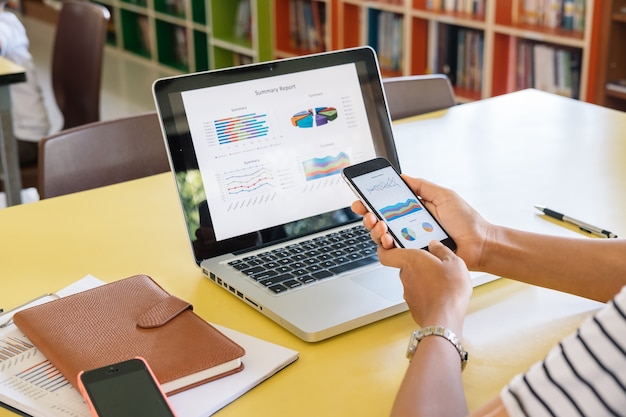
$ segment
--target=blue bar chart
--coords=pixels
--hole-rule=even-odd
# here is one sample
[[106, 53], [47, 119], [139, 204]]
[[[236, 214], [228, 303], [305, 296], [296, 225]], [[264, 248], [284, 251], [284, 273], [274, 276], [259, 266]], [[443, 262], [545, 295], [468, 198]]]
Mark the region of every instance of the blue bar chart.
[[229, 144], [261, 137], [269, 135], [269, 127], [267, 121], [267, 114], [248, 113], [244, 115], [215, 120], [214, 125], [217, 137], [217, 140], [220, 145]]

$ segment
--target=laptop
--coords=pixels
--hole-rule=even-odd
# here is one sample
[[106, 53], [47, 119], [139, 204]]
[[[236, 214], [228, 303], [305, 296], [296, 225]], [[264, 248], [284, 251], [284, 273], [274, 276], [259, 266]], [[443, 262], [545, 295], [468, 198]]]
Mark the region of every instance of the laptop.
[[340, 176], [343, 167], [379, 156], [385, 157], [400, 171], [375, 51], [368, 46], [159, 79], [153, 85], [153, 92], [193, 254], [204, 275], [225, 290], [305, 341], [317, 342], [407, 310], [397, 270], [381, 266], [376, 256], [376, 248], [358, 217], [349, 208], [355, 197]]

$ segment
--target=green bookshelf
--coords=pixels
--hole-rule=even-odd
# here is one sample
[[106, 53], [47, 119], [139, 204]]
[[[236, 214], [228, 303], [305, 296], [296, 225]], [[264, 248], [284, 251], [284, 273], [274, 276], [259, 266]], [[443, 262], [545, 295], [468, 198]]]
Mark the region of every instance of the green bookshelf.
[[266, 61], [272, 59], [272, 4], [269, 0], [97, 0], [110, 10], [112, 16], [108, 39], [109, 45], [131, 55], [153, 62], [158, 67], [169, 69], [174, 73], [201, 71], [252, 62]]

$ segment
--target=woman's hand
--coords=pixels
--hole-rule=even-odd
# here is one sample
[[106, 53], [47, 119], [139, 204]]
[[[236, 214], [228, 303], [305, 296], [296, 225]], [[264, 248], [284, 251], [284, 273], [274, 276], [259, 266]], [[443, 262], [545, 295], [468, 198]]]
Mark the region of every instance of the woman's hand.
[[408, 305], [414, 320], [421, 326], [442, 325], [452, 329], [459, 335], [461, 334], [463, 319], [467, 311], [472, 291], [472, 287], [469, 273], [462, 259], [455, 255], [448, 247], [437, 241], [431, 241], [428, 247], [429, 251], [413, 249], [379, 249], [378, 254], [382, 264], [400, 269], [400, 276], [404, 289], [404, 297]]
[[[402, 175], [403, 179], [416, 194], [422, 198], [422, 202], [457, 244], [456, 254], [463, 259], [468, 268], [472, 270], [480, 270], [482, 251], [486, 241], [492, 230], [492, 225], [484, 220], [480, 215], [455, 192], [427, 181]], [[363, 223], [366, 228], [370, 230], [372, 239], [380, 246], [385, 249], [390, 249], [394, 247], [393, 239], [387, 232], [387, 227], [385, 223], [378, 220], [373, 213], [369, 213], [360, 201], [355, 201], [352, 205], [352, 210], [356, 213], [364, 216]]]

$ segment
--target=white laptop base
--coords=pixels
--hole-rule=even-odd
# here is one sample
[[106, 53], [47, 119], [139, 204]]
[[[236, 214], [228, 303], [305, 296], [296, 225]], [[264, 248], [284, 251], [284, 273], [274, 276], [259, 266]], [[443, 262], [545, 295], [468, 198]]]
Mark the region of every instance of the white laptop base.
[[[242, 275], [240, 279], [228, 282], [219, 276], [232, 276], [231, 268], [219, 259], [215, 259], [201, 263], [203, 274], [221, 287], [246, 303], [303, 340], [309, 342], [317, 342], [408, 310], [403, 297], [403, 288], [396, 269], [382, 266], [378, 263], [343, 276], [321, 281], [307, 287], [305, 291], [292, 290], [287, 297], [273, 294], [257, 285], [250, 279]], [[473, 288], [500, 278], [484, 272], [470, 272]], [[358, 294], [359, 303], [342, 303], [343, 295], [347, 291]], [[321, 305], [315, 300], [326, 299], [328, 302]], [[324, 311], [323, 315], [317, 314], [320, 310]], [[223, 259], [231, 259], [230, 254]], [[289, 322], [284, 317], [292, 317]]]

